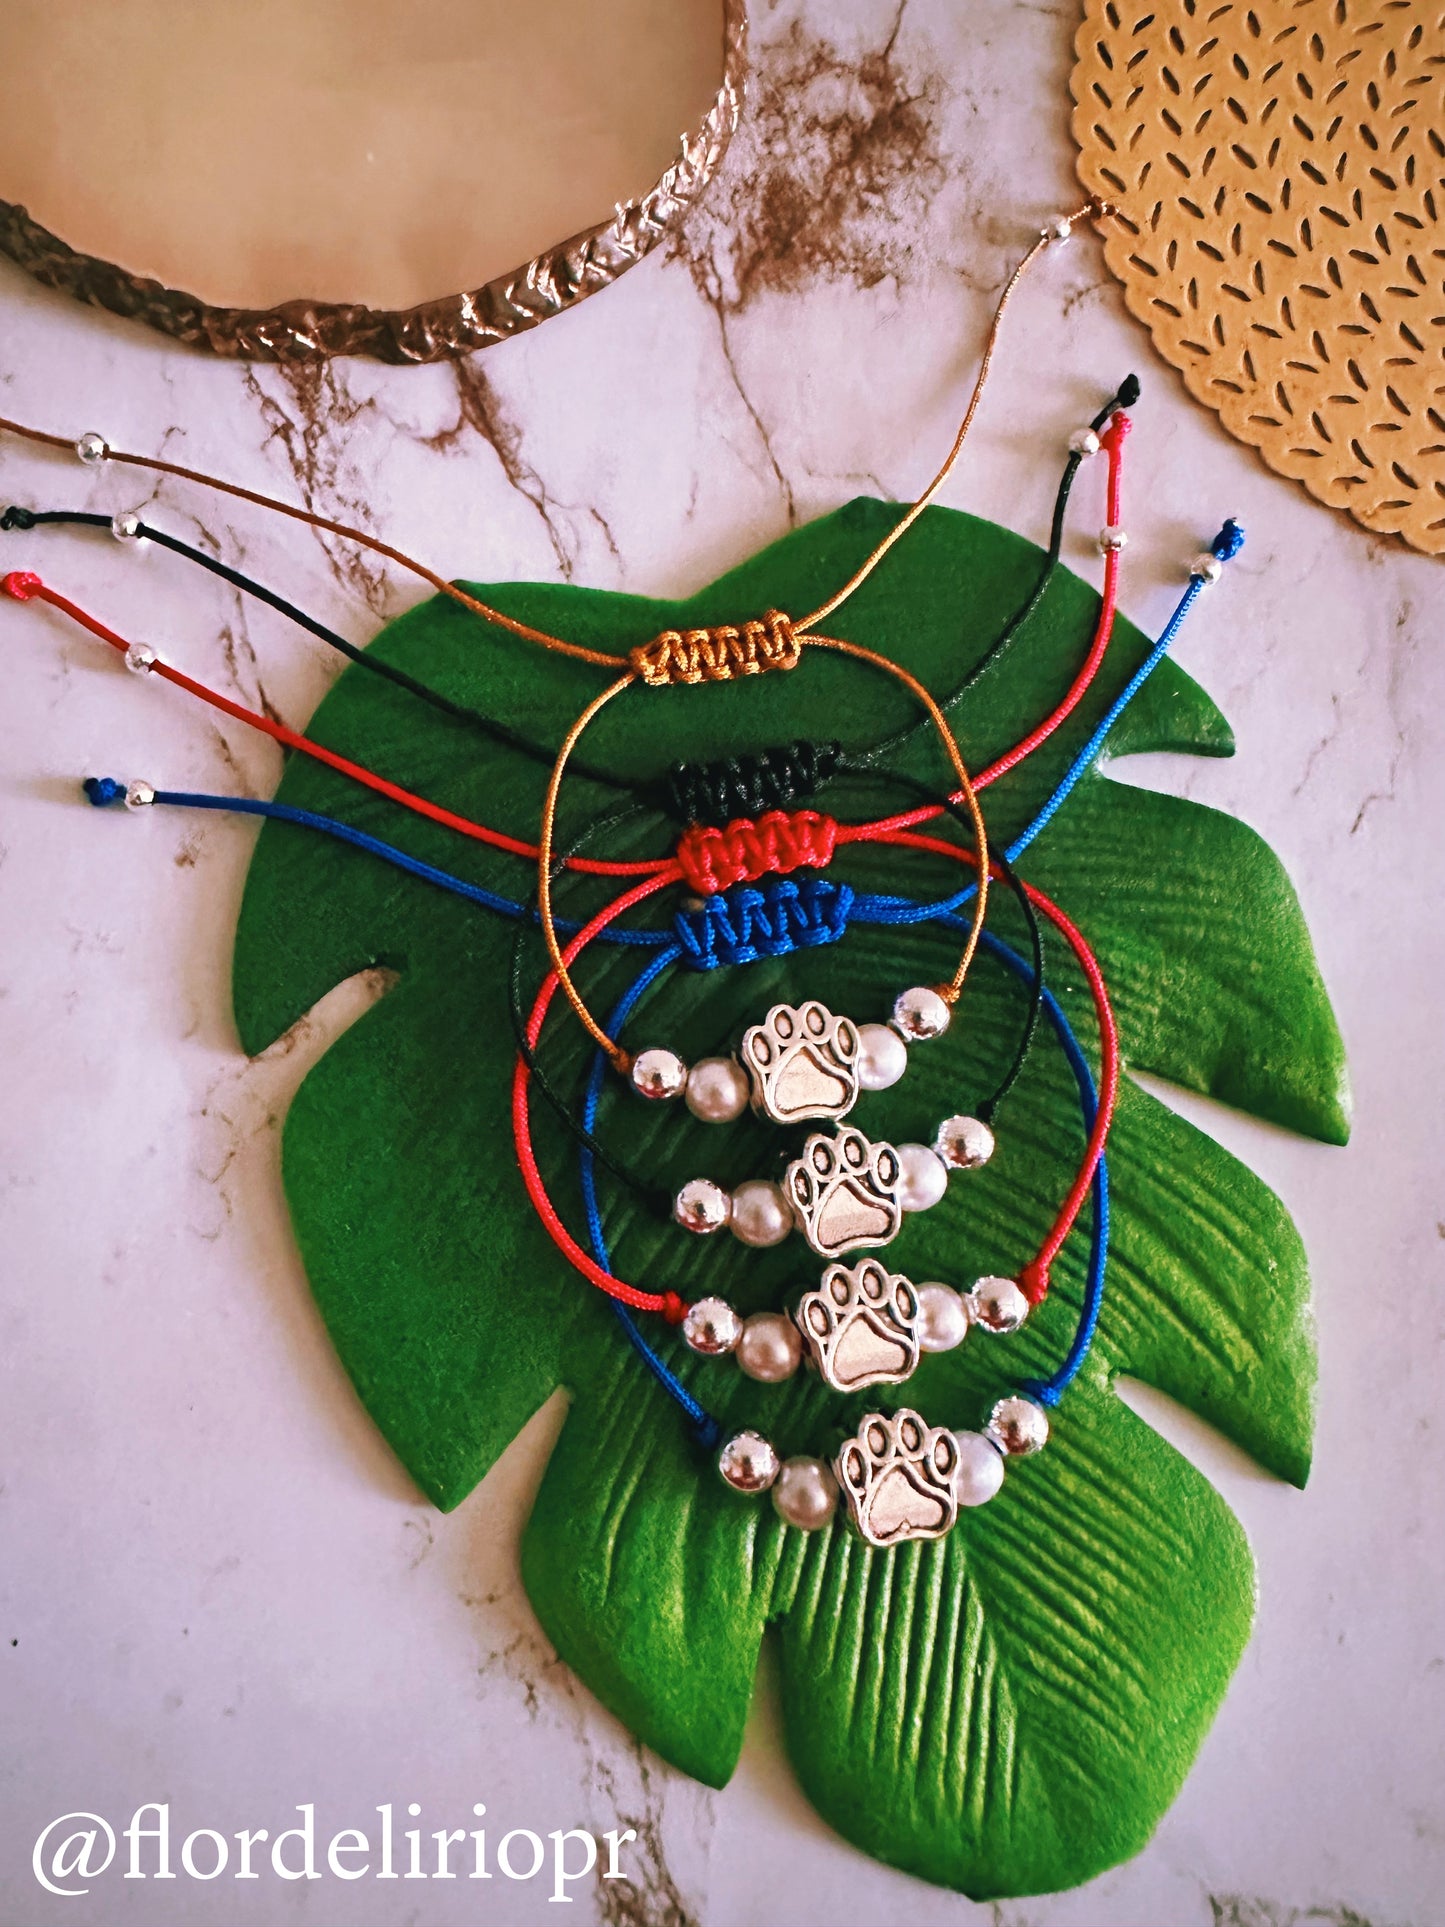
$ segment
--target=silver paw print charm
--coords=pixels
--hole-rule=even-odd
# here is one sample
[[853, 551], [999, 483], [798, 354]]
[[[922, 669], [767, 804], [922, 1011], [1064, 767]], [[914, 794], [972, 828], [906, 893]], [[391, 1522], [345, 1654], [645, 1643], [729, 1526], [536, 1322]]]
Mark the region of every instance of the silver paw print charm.
[[875, 1259], [864, 1259], [851, 1269], [835, 1263], [825, 1270], [819, 1287], [802, 1295], [794, 1315], [810, 1359], [829, 1388], [846, 1394], [872, 1385], [901, 1383], [911, 1375], [920, 1360], [919, 1300], [908, 1278], [891, 1273]]
[[859, 1095], [858, 1062], [861, 1047], [857, 1027], [847, 1018], [836, 1016], [820, 1002], [808, 1001], [796, 1007], [784, 1004], [772, 1007], [763, 1022], [748, 1029], [743, 1036], [739, 1055], [751, 1082], [753, 1107], [781, 1125], [808, 1119], [842, 1120]]
[[783, 1186], [800, 1231], [814, 1252], [831, 1259], [856, 1248], [885, 1245], [897, 1235], [903, 1218], [899, 1194], [902, 1165], [892, 1144], [872, 1142], [857, 1128], [846, 1125], [831, 1137], [815, 1133], [806, 1138], [802, 1154], [788, 1165]]
[[835, 1461], [836, 1476], [853, 1525], [868, 1544], [885, 1549], [904, 1540], [934, 1540], [947, 1534], [956, 1522], [958, 1505], [953, 1482], [959, 1459], [958, 1444], [949, 1430], [929, 1426], [919, 1414], [905, 1407], [891, 1416], [872, 1413], [863, 1418], [856, 1435], [845, 1443]]

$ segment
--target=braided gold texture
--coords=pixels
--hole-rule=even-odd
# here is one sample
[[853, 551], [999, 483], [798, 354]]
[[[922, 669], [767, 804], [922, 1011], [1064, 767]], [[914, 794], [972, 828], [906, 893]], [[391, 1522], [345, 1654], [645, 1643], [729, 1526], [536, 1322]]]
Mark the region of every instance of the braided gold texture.
[[45, 285], [215, 354], [255, 362], [315, 362], [339, 355], [364, 355], [389, 363], [425, 363], [464, 355], [530, 329], [611, 283], [660, 244], [676, 235], [722, 161], [741, 112], [747, 72], [747, 0], [724, 0], [724, 74], [717, 94], [701, 125], [681, 138], [678, 156], [646, 192], [618, 206], [606, 222], [577, 234], [514, 270], [472, 290], [398, 311], [300, 298], [269, 310], [222, 307], [73, 249], [30, 217], [25, 208], [0, 199], [0, 251]]
[[801, 656], [802, 639], [795, 634], [793, 622], [781, 611], [771, 610], [764, 617], [735, 625], [664, 631], [647, 643], [632, 650], [628, 657], [640, 680], [649, 687], [724, 682], [773, 670], [795, 669]]
[[1105, 257], [1134, 313], [1195, 395], [1273, 468], [1375, 532], [1397, 534], [1425, 553], [1445, 553], [1445, 254], [1445, 8], [1410, 0], [1086, 0], [1072, 84], [1081, 181], [1116, 203], [1119, 217], [1104, 230]]

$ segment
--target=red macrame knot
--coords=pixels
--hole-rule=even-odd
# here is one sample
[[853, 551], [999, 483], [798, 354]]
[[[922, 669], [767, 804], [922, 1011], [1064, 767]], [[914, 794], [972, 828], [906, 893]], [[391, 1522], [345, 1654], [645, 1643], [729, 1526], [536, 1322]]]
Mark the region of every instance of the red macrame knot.
[[784, 875], [800, 867], [824, 868], [831, 862], [840, 828], [833, 817], [811, 810], [791, 812], [769, 811], [756, 820], [737, 819], [725, 828], [693, 826], [680, 838], [675, 854], [687, 883], [698, 895], [711, 896], [735, 884], [756, 880], [768, 874]]
[[5, 575], [0, 585], [8, 595], [19, 601], [28, 601], [40, 593], [44, 586], [42, 579], [36, 573], [25, 571], [13, 571]]
[[662, 1295], [661, 1311], [665, 1321], [673, 1325], [681, 1325], [686, 1318], [689, 1308], [688, 1303], [676, 1292], [669, 1291]]
[[1048, 1293], [1050, 1282], [1050, 1267], [1033, 1260], [1018, 1273], [1017, 1282], [1021, 1290], [1031, 1305], [1036, 1306], [1043, 1302]]

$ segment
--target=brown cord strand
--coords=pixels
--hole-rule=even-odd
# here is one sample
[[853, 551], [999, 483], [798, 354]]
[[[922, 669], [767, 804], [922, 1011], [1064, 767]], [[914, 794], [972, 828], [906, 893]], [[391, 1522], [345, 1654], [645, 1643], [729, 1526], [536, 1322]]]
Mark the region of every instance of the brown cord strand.
[[[1050, 240], [1047, 230], [1035, 241], [1010, 274], [997, 304], [965, 414], [947, 458], [924, 492], [836, 593], [803, 619], [792, 624], [777, 611], [741, 625], [664, 632], [630, 653], [634, 673], [651, 687], [714, 680], [796, 666], [800, 645], [814, 639], [807, 633], [855, 592], [933, 500], [959, 458], [980, 402], [1009, 300], [1030, 265]], [[352, 542], [396, 564], [496, 627], [547, 650], [610, 669], [618, 667], [616, 655], [562, 639], [486, 604], [399, 549], [355, 527], [177, 463], [118, 450], [104, 444], [104, 459], [176, 478], [273, 511], [302, 524]], [[76, 441], [0, 417], [0, 432], [72, 453]], [[1086, 217], [1098, 221], [1116, 213], [1111, 205], [1095, 196], [1061, 220], [1067, 225]]]
[[[104, 459], [175, 477], [272, 511], [305, 525], [341, 537], [382, 556], [427, 582], [431, 587], [504, 630], [548, 650], [610, 668], [616, 668], [617, 657], [554, 636], [510, 616], [475, 598], [419, 561], [366, 532], [239, 485], [160, 458], [140, 456], [107, 446]], [[0, 432], [9, 432], [24, 439], [73, 452], [75, 443], [0, 417]]]

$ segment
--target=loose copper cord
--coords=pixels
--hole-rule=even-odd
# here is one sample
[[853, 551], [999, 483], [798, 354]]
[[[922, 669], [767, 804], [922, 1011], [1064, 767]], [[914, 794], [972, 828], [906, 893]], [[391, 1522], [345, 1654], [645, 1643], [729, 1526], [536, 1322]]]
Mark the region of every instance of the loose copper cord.
[[[562, 781], [570, 755], [596, 715], [640, 676], [634, 670], [618, 678], [588, 704], [569, 729], [558, 750], [543, 805], [538, 844], [538, 905], [545, 945], [557, 982], [580, 1023], [623, 1076], [631, 1070], [631, 1057], [594, 1018], [571, 978], [555, 929], [551, 895], [551, 877], [556, 814]], [[806, 639], [811, 645], [840, 652], [887, 672], [907, 688], [925, 710], [939, 736], [959, 784], [960, 795], [968, 811], [974, 835], [979, 868], [979, 882], [965, 944], [957, 968], [948, 983], [937, 986], [938, 993], [950, 1006], [957, 1001], [976, 951], [986, 915], [989, 891], [989, 854], [986, 828], [969, 775], [945, 714], [927, 688], [907, 670], [867, 646], [836, 638], [812, 635]]]
[[[107, 460], [159, 474], [168, 475], [275, 512], [304, 525], [357, 544], [407, 570], [436, 590], [504, 631], [547, 650], [610, 669], [617, 665], [616, 655], [572, 642], [508, 615], [472, 595], [408, 554], [358, 528], [178, 463], [115, 449], [96, 435], [90, 460]], [[797, 645], [814, 640], [807, 632], [833, 612], [857, 590], [932, 501], [957, 462], [981, 400], [1005, 312], [1013, 292], [1037, 255], [1054, 239], [1066, 238], [1072, 223], [1083, 218], [1102, 219], [1115, 211], [1096, 196], [1042, 232], [1010, 274], [996, 307], [966, 411], [947, 458], [927, 488], [839, 590], [790, 629]], [[0, 417], [0, 432], [72, 453], [81, 445], [74, 440]], [[697, 676], [659, 675], [655, 681], [698, 680]], [[664, 641], [655, 637], [647, 650]], [[791, 666], [782, 661], [764, 666]]]

